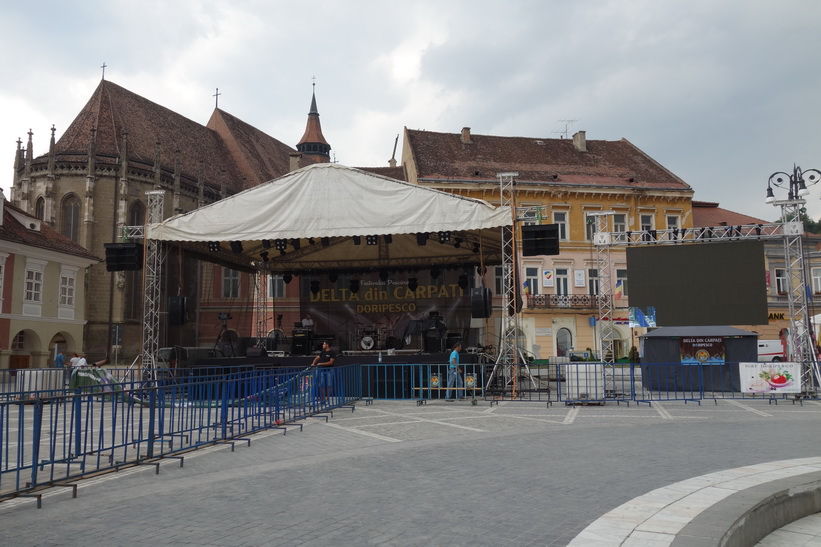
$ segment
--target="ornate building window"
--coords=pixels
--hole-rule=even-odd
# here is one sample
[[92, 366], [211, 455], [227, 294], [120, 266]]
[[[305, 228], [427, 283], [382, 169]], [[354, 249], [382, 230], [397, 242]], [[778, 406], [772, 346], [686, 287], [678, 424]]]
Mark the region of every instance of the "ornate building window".
[[60, 230], [63, 235], [75, 242], [79, 242], [79, 231], [80, 223], [81, 203], [79, 198], [74, 194], [69, 194], [63, 200], [61, 208], [61, 223]]
[[268, 298], [285, 298], [285, 283], [282, 274], [269, 274], [268, 289]]
[[238, 298], [240, 294], [240, 272], [238, 271], [227, 268], [222, 268], [223, 279], [222, 290], [222, 298]]

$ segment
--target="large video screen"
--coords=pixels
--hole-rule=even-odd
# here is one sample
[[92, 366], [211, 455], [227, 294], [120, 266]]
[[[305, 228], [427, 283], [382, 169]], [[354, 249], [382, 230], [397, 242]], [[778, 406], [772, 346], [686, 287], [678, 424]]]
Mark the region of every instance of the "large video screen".
[[764, 253], [763, 243], [759, 241], [739, 241], [734, 242], [628, 247], [627, 252], [629, 306], [641, 308], [655, 307], [657, 326], [742, 325], [767, 324], [768, 318]]

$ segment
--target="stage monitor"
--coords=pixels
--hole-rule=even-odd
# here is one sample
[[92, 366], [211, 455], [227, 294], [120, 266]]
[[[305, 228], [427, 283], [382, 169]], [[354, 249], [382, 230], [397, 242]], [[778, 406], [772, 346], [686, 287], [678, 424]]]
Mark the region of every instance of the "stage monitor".
[[766, 274], [763, 243], [759, 241], [736, 241], [732, 242], [671, 245], [652, 245], [627, 248], [628, 305], [645, 310], [649, 307], [655, 307], [657, 326], [747, 325], [760, 325], [768, 323]]

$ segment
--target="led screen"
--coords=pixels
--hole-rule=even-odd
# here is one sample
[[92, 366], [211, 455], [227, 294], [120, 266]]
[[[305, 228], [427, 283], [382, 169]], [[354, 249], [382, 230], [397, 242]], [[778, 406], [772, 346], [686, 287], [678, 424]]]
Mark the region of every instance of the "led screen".
[[657, 326], [744, 325], [768, 324], [764, 244], [759, 241], [739, 241], [735, 242], [629, 247], [627, 253], [629, 306], [644, 309], [655, 306]]

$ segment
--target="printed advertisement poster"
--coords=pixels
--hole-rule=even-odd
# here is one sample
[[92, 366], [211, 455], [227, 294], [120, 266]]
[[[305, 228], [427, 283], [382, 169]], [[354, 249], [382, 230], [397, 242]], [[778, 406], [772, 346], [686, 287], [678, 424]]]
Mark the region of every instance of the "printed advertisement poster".
[[700, 364], [705, 365], [723, 365], [725, 361], [725, 349], [722, 337], [690, 337], [680, 339], [680, 347], [681, 363], [692, 365]]
[[800, 377], [802, 364], [789, 362], [741, 362], [739, 366], [740, 389], [742, 393], [765, 393], [769, 394], [782, 393], [801, 393], [801, 387]]

